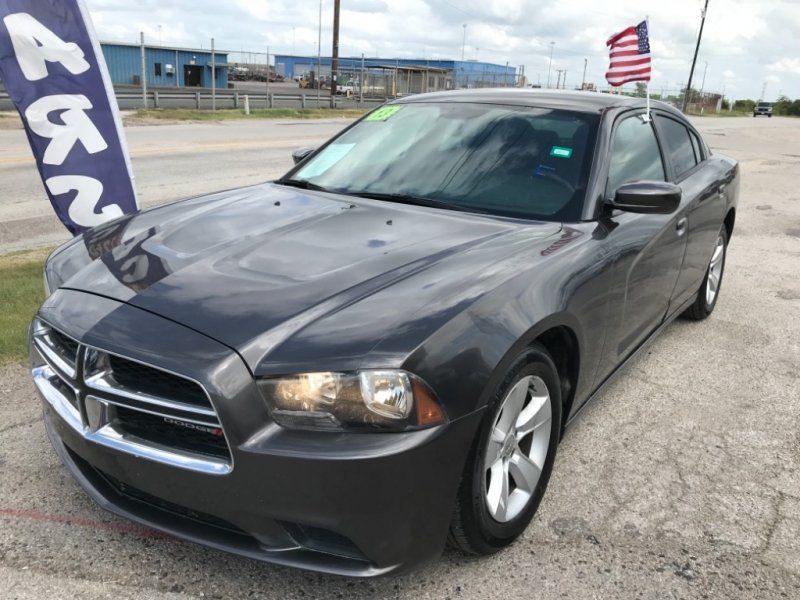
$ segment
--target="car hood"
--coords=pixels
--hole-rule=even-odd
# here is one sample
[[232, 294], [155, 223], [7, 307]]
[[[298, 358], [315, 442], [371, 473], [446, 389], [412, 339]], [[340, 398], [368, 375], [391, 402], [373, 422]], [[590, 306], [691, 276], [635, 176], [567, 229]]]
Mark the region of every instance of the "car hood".
[[[313, 322], [469, 249], [506, 236], [522, 226], [518, 221], [300, 190], [271, 183], [178, 202], [118, 220], [88, 232], [52, 258], [47, 270], [62, 287], [86, 291], [128, 303], [193, 328], [239, 351], [253, 367], [269, 350]], [[546, 237], [560, 231], [559, 223], [527, 223], [523, 225], [535, 237]]]

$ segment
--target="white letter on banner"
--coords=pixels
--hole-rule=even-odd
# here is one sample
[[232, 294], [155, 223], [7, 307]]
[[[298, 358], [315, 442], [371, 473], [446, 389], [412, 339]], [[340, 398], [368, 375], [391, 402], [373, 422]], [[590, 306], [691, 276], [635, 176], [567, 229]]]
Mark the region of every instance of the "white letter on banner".
[[[105, 150], [108, 146], [92, 121], [84, 111], [92, 108], [91, 102], [83, 95], [65, 95], [46, 96], [32, 103], [25, 111], [25, 116], [29, 126], [34, 133], [52, 140], [48, 145], [43, 157], [44, 164], [61, 165], [75, 144], [80, 140], [88, 152], [92, 154]], [[55, 110], [65, 110], [60, 116], [65, 125], [55, 124], [49, 120], [48, 115]]]
[[75, 190], [77, 194], [68, 209], [69, 218], [77, 225], [83, 227], [94, 227], [112, 219], [120, 217], [124, 214], [118, 205], [112, 204], [103, 207], [100, 214], [95, 212], [96, 206], [102, 195], [103, 187], [101, 182], [91, 177], [78, 175], [62, 175], [48, 178], [45, 183], [53, 196], [57, 196]]
[[71, 42], [67, 43], [62, 40], [28, 13], [15, 13], [6, 16], [3, 20], [8, 30], [19, 66], [27, 80], [34, 81], [45, 78], [48, 74], [46, 61], [60, 63], [73, 74], [83, 73], [91, 67], [84, 57], [84, 53], [76, 43]]

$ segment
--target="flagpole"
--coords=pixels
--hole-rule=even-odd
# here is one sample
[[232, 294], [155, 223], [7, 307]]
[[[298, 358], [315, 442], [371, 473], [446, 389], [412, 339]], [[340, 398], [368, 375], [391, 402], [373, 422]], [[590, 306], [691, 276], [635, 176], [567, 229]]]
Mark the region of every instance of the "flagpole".
[[[646, 122], [651, 122], [650, 109], [650, 100], [649, 85], [650, 81], [648, 80], [646, 83]], [[651, 38], [650, 34], [649, 21], [649, 15], [646, 15], [646, 23], [648, 42]]]

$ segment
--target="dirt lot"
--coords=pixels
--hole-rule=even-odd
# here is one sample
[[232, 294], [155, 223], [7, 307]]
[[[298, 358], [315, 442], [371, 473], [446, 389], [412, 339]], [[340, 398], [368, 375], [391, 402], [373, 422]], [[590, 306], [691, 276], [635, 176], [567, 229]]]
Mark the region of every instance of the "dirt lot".
[[174, 597], [253, 598], [800, 598], [800, 225], [800, 119], [698, 119], [708, 143], [742, 161], [743, 191], [720, 300], [713, 317], [703, 323], [676, 322], [608, 389], [569, 432], [561, 446], [551, 484], [540, 511], [524, 537], [510, 549], [486, 560], [470, 559], [449, 551], [438, 561], [406, 577], [361, 581], [314, 575], [258, 563], [161, 536], [108, 515], [90, 502], [59, 464], [45, 437], [38, 402], [23, 365], [0, 368], [0, 588], [9, 598], [170, 598]]

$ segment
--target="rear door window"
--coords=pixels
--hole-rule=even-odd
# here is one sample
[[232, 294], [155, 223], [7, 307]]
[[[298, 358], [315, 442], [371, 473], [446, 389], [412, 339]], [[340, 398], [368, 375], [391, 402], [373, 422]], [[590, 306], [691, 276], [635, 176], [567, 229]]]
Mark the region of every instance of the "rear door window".
[[698, 161], [689, 129], [677, 121], [667, 117], [659, 116], [657, 118], [666, 154], [672, 165], [677, 179], [694, 167]]

